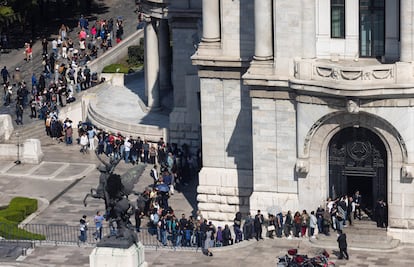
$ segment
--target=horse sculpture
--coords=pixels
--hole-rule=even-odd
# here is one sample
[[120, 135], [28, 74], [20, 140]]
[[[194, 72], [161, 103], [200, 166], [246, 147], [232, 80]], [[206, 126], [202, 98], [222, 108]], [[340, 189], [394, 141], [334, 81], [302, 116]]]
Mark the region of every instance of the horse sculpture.
[[134, 193], [133, 188], [139, 177], [142, 173], [145, 167], [143, 164], [139, 164], [129, 170], [121, 176], [113, 172], [120, 161], [120, 158], [116, 159], [110, 156], [109, 163], [105, 162], [96, 152], [96, 154], [99, 160], [103, 165], [97, 167], [100, 172], [99, 183], [96, 189], [92, 188], [88, 194], [87, 193], [84, 199], [84, 205], [88, 206], [86, 201], [88, 197], [103, 199], [105, 202], [105, 217], [111, 227], [116, 225], [116, 229], [113, 234], [105, 237], [96, 245], [99, 247], [108, 247], [129, 248], [130, 244], [135, 244], [139, 241], [131, 223], [129, 217], [135, 213], [135, 206], [129, 201], [128, 196], [132, 193]]

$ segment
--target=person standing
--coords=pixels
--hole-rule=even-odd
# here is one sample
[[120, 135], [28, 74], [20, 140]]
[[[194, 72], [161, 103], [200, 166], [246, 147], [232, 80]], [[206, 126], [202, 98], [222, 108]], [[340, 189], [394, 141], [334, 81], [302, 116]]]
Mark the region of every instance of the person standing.
[[128, 138], [126, 138], [124, 144], [124, 160], [126, 164], [129, 164], [130, 157], [130, 153], [132, 146], [132, 145], [131, 141], [130, 141], [132, 137]]
[[233, 229], [234, 227], [235, 239], [235, 243], [237, 243], [243, 241], [243, 235], [241, 229], [241, 224], [242, 216], [241, 212], [237, 212], [233, 221], [234, 222]]
[[96, 229], [95, 236], [95, 240], [101, 240], [102, 238], [102, 230], [104, 218], [100, 213], [98, 210], [94, 218], [95, 225]]
[[16, 105], [16, 124], [18, 125], [20, 125], [18, 124], [23, 125], [23, 109], [24, 111], [22, 104], [19, 102], [17, 102]]
[[157, 166], [155, 163], [153, 167], [150, 171], [150, 175], [153, 179], [154, 183], [153, 186], [154, 188], [156, 184], [157, 184], [159, 176], [158, 178], [158, 175]]
[[[307, 232], [307, 230], [309, 226], [309, 215], [308, 215], [306, 210], [303, 210], [301, 217], [301, 237], [305, 237]], [[309, 233], [308, 234], [309, 236]]]
[[43, 38], [42, 43], [42, 55], [47, 55], [48, 53], [48, 42], [46, 38]]
[[229, 226], [226, 224], [222, 234], [223, 240], [223, 246], [233, 245], [231, 244], [233, 244], [231, 231], [230, 230]]
[[88, 225], [87, 216], [85, 215], [84, 214], [80, 220], [80, 234], [79, 238], [82, 243], [83, 241], [83, 243], [87, 241], [87, 235]]
[[89, 150], [90, 150], [94, 151], [95, 149], [95, 142], [94, 142], [95, 140], [96, 132], [94, 128], [92, 127], [90, 127], [87, 132], [89, 145]]
[[245, 240], [249, 240], [249, 239], [253, 238], [253, 225], [254, 221], [250, 213], [250, 211], [244, 221], [243, 229], [244, 237]]
[[384, 228], [386, 228], [386, 218], [385, 220], [386, 214], [386, 205], [382, 198], [377, 201], [377, 203], [375, 209], [375, 217], [377, 225], [377, 227]]
[[314, 234], [315, 230], [315, 229], [317, 226], [317, 219], [315, 215], [315, 212], [313, 211], [312, 210], [310, 215], [309, 222], [309, 227], [310, 231], [309, 236], [311, 238], [315, 238]]
[[15, 86], [19, 86], [22, 81], [22, 76], [19, 68], [17, 67], [16, 66], [15, 71], [13, 74], [13, 85]]
[[338, 236], [337, 240], [339, 248], [339, 255], [338, 259], [342, 259], [345, 257], [346, 260], [349, 260], [349, 256], [347, 252], [347, 241], [346, 234], [341, 231], [343, 230], [337, 230]]
[[259, 211], [258, 209], [256, 216], [255, 214], [254, 225], [255, 235], [257, 242], [259, 239], [263, 239], [262, 234], [262, 227], [264, 220], [263, 214], [262, 216], [260, 209]]
[[135, 229], [136, 227], [136, 232], [140, 232], [140, 228], [142, 219], [144, 217], [144, 213], [141, 208], [137, 207], [135, 210], [135, 215], [134, 213], [135, 219], [135, 224], [136, 222]]
[[352, 197], [349, 197], [348, 204], [348, 217], [349, 225], [353, 225], [354, 223], [355, 214], [356, 206], [355, 202]]
[[10, 79], [10, 75], [8, 71], [6, 66], [5, 65], [1, 71], [1, 73], [3, 80], [3, 84], [7, 84], [8, 80]]
[[289, 239], [293, 238], [292, 237], [291, 233], [293, 225], [293, 218], [290, 210], [289, 209], [286, 215], [284, 227], [284, 231], [285, 237], [287, 237]]
[[87, 136], [85, 132], [83, 132], [80, 138], [81, 151], [80, 152], [84, 153], [82, 154], [88, 153], [88, 149], [89, 141]]
[[361, 209], [362, 197], [359, 190], [356, 190], [355, 194], [354, 194], [353, 198], [355, 205], [354, 219], [356, 219], [358, 217], [359, 220], [361, 220]]

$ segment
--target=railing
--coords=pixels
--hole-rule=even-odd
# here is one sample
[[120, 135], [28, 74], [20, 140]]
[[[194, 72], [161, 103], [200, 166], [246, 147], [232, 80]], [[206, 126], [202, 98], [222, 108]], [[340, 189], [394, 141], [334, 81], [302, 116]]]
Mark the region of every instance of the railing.
[[[0, 223], [0, 233], [2, 233], [2, 241], [19, 242], [30, 242], [33, 244], [41, 244], [68, 245], [78, 245], [83, 244], [91, 246], [95, 246], [99, 241], [96, 237], [96, 230], [94, 226], [90, 226], [86, 232], [86, 242], [81, 242], [79, 238], [80, 234], [79, 226], [71, 226], [63, 224], [26, 224], [23, 229], [29, 232], [41, 235], [46, 238], [43, 240], [34, 240], [29, 238], [27, 239], [17, 240], [12, 238], [16, 228], [9, 225], [11, 224]], [[150, 228], [141, 228], [139, 233], [137, 232], [138, 239], [146, 248], [159, 249], [159, 248], [187, 250], [195, 250], [200, 248], [193, 244], [189, 246], [176, 246], [175, 242], [173, 242], [173, 236], [167, 234], [167, 244], [165, 247], [157, 238], [157, 230]], [[102, 236], [108, 236], [112, 233], [108, 227], [102, 227]]]

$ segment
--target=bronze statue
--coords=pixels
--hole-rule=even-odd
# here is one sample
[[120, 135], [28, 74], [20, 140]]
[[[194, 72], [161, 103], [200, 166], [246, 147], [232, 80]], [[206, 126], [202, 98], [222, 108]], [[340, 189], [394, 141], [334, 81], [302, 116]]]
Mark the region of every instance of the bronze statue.
[[128, 248], [133, 244], [138, 242], [137, 236], [134, 230], [134, 228], [129, 218], [135, 213], [135, 206], [129, 201], [128, 196], [132, 193], [134, 193], [133, 188], [139, 177], [142, 173], [145, 167], [143, 164], [139, 164], [129, 170], [121, 176], [113, 172], [120, 161], [120, 158], [116, 159], [112, 157], [109, 158], [109, 163], [105, 162], [96, 152], [97, 157], [103, 165], [97, 168], [100, 172], [99, 183], [96, 189], [92, 188], [90, 192], [84, 197], [84, 205], [87, 205], [86, 201], [88, 197], [104, 199], [105, 203], [105, 218], [114, 229], [109, 236], [104, 237], [97, 245], [99, 247], [107, 247]]

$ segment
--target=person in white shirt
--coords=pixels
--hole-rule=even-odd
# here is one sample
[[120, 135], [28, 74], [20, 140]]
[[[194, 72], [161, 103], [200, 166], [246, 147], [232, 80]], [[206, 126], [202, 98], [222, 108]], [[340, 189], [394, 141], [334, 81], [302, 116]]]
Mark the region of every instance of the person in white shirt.
[[80, 139], [81, 151], [83, 154], [88, 153], [88, 146], [89, 142], [88, 137], [86, 133], [87, 132], [84, 132], [81, 137]]
[[127, 139], [124, 142], [124, 159], [126, 164], [130, 163], [129, 162], [130, 151], [132, 146], [132, 143], [131, 143], [129, 138], [125, 138]]

